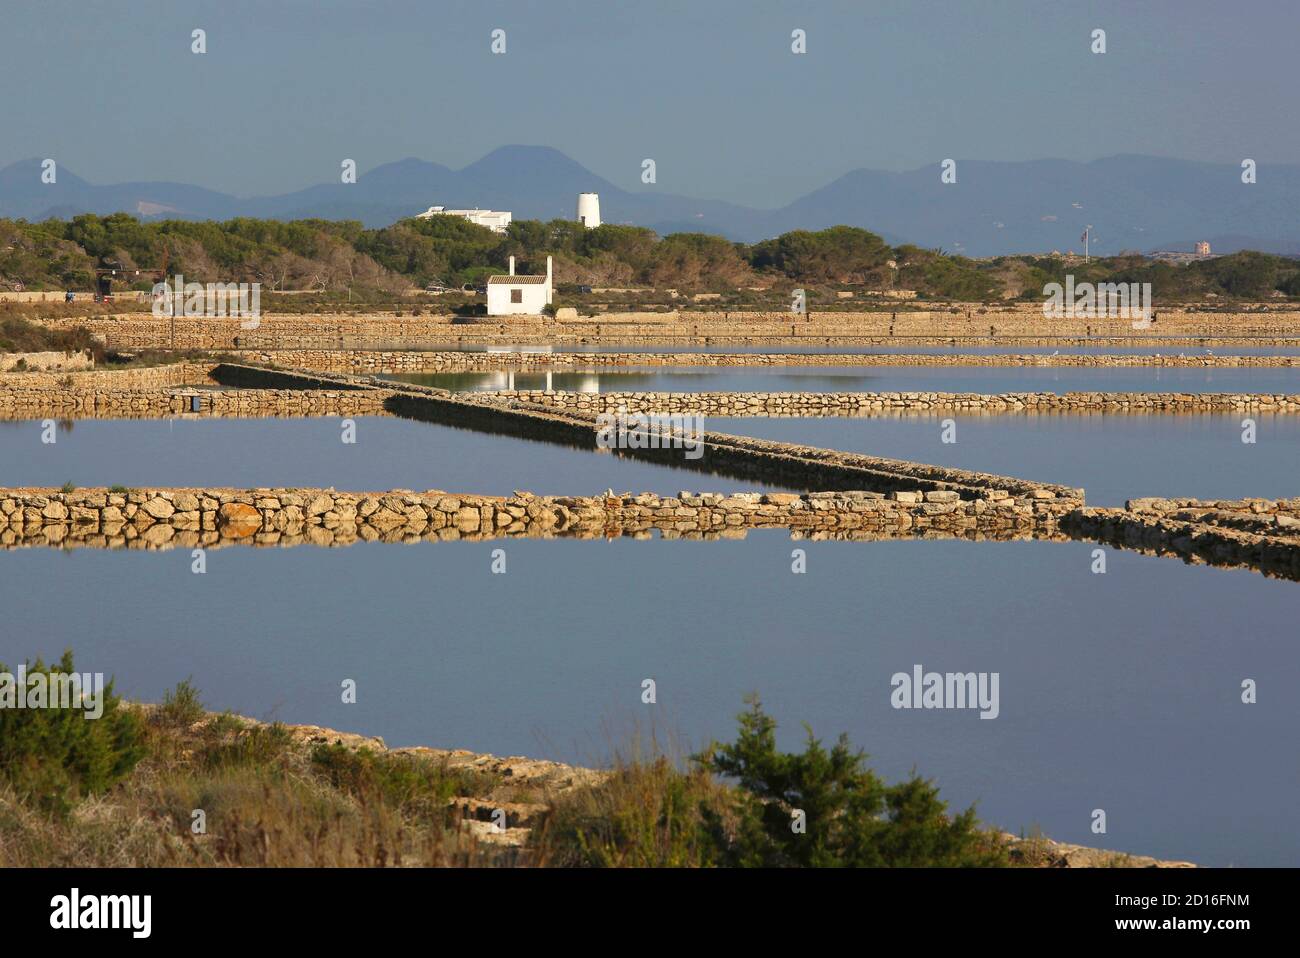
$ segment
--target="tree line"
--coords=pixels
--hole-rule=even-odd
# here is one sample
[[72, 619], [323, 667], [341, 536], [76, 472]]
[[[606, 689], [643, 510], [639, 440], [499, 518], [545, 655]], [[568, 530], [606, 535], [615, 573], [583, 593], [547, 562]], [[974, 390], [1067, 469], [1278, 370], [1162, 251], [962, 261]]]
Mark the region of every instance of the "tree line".
[[515, 220], [503, 235], [454, 216], [405, 219], [380, 229], [366, 229], [358, 221], [233, 219], [225, 222], [174, 220], [144, 222], [126, 213], [31, 221], [0, 219], [0, 288], [90, 290], [96, 267], [162, 269], [201, 282], [260, 282], [265, 290], [352, 291], [395, 295], [413, 286], [477, 284], [490, 274], [503, 272], [512, 255], [520, 272], [543, 272], [547, 255], [553, 256], [557, 282], [609, 287], [648, 287], [720, 292], [749, 287], [819, 287], [915, 290], [920, 298], [975, 302], [1041, 299], [1046, 283], [1063, 281], [1068, 272], [1079, 282], [1149, 282], [1160, 301], [1201, 299], [1209, 295], [1240, 299], [1300, 296], [1300, 260], [1248, 251], [1176, 266], [1131, 252], [1083, 264], [1060, 256], [1008, 256], [978, 260], [912, 245], [891, 246], [873, 232], [844, 225], [818, 231], [793, 231], [750, 245], [703, 233], [676, 233], [661, 237], [644, 227], [609, 224], [590, 230], [571, 220]]

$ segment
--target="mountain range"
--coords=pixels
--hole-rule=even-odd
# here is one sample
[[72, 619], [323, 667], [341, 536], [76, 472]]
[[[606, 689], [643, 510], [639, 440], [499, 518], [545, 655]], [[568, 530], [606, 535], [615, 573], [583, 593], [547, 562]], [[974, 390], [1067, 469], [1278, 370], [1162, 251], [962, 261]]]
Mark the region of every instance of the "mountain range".
[[234, 217], [355, 219], [377, 228], [436, 205], [510, 210], [516, 219], [574, 218], [578, 192], [599, 192], [603, 221], [647, 226], [658, 232], [708, 232], [751, 243], [793, 229], [819, 229], [843, 223], [872, 230], [894, 245], [905, 242], [978, 257], [1080, 248], [1083, 227], [1092, 225], [1091, 251], [1104, 256], [1125, 250], [1190, 249], [1195, 241], [1209, 241], [1215, 253], [1249, 249], [1300, 256], [1300, 165], [1259, 165], [1255, 184], [1243, 184], [1239, 166], [1126, 154], [1085, 162], [1050, 159], [1012, 162], [956, 160], [956, 183], [942, 183], [940, 163], [903, 173], [857, 169], [778, 209], [759, 209], [654, 190], [622, 190], [554, 148], [503, 146], [460, 170], [413, 158], [381, 165], [358, 175], [356, 183], [324, 183], [281, 195], [243, 198], [183, 183], [147, 182], [95, 185], [59, 166], [55, 184], [42, 183], [40, 159], [22, 160], [0, 170], [0, 217], [35, 219], [126, 211], [142, 218], [226, 219]]

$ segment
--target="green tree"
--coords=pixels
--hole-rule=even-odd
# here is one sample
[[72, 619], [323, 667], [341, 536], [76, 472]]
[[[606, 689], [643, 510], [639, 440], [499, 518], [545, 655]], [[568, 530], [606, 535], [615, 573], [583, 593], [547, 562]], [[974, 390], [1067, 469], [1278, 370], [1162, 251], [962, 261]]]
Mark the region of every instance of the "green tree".
[[[720, 817], [711, 815], [723, 864], [770, 867], [984, 866], [1002, 864], [1002, 857], [979, 833], [973, 807], [950, 819], [936, 787], [914, 775], [897, 785], [887, 785], [865, 765], [866, 754], [852, 748], [844, 734], [828, 751], [806, 725], [807, 739], [803, 753], [779, 753], [775, 739], [776, 723], [753, 696], [750, 709], [740, 714], [738, 740], [728, 745], [713, 744], [695, 759], [716, 773], [735, 779], [740, 789], [739, 822], [732, 837], [725, 836]], [[794, 827], [800, 813], [805, 829]]]
[[1271, 294], [1276, 287], [1278, 272], [1278, 258], [1269, 255], [1252, 251], [1243, 251], [1208, 261], [1204, 270], [1215, 279], [1227, 294], [1241, 298], [1262, 298]]
[[793, 231], [755, 245], [750, 252], [750, 261], [755, 269], [776, 271], [797, 282], [862, 283], [879, 282], [887, 271], [887, 264], [893, 255], [891, 249], [878, 235], [857, 227], [837, 226], [819, 232]]
[[[0, 707], [0, 775], [9, 780], [21, 796], [56, 814], [66, 814], [80, 796], [101, 793], [128, 775], [144, 754], [143, 729], [137, 715], [123, 708], [110, 680], [103, 689], [102, 714], [95, 719], [82, 707]], [[28, 678], [39, 673], [47, 677], [74, 674], [72, 652], [66, 651], [58, 663], [47, 667], [38, 659], [26, 669]], [[0, 663], [0, 674], [11, 671]]]
[[678, 233], [667, 236], [654, 247], [647, 270], [646, 280], [656, 285], [677, 285], [721, 289], [735, 286], [749, 277], [749, 269], [737, 245], [720, 236], [698, 233]]

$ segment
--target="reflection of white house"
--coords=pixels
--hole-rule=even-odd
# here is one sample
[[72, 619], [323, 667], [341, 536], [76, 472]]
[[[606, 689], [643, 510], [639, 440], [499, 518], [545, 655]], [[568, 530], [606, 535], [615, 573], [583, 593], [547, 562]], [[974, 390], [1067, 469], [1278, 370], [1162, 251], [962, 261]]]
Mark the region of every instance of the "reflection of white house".
[[466, 219], [472, 223], [489, 228], [498, 233], [504, 233], [512, 220], [512, 213], [508, 211], [495, 211], [483, 209], [463, 209], [457, 210], [449, 209], [439, 206], [432, 206], [422, 214], [417, 214], [416, 218], [429, 219], [438, 215], [456, 216]]
[[[474, 391], [513, 391], [517, 388], [536, 389], [540, 384], [547, 393], [555, 390], [553, 378], [556, 370], [548, 368], [543, 371], [529, 370], [520, 372], [513, 368], [476, 374], [472, 379]], [[577, 382], [568, 388], [568, 392], [596, 394], [600, 393], [600, 383], [598, 374], [585, 374], [578, 377]], [[517, 386], [516, 379], [517, 371], [522, 380], [521, 385]], [[544, 381], [539, 383], [539, 377], [544, 377]], [[559, 370], [563, 375], [566, 370]]]
[[509, 260], [509, 275], [492, 275], [487, 282], [487, 315], [541, 314], [546, 306], [552, 302], [552, 258], [547, 256], [547, 270], [545, 275], [515, 275], [515, 258], [511, 256]]

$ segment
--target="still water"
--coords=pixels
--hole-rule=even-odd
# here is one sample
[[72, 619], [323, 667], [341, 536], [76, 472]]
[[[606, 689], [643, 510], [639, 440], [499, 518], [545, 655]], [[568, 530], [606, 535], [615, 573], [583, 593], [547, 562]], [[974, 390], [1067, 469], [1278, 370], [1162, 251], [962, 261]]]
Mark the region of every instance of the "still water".
[[[743, 694], [757, 690], [780, 723], [779, 745], [798, 749], [805, 720], [827, 741], [844, 730], [890, 780], [915, 770], [937, 782], [954, 809], [976, 802], [982, 820], [1013, 831], [1038, 827], [1056, 839], [1215, 865], [1300, 865], [1300, 831], [1294, 826], [1300, 698], [1290, 693], [1300, 680], [1295, 634], [1300, 584], [1110, 550], [1106, 575], [1092, 574], [1092, 543], [798, 542], [773, 531], [725, 542], [512, 540], [506, 575], [490, 573], [492, 543], [367, 544], [338, 549], [226, 549], [209, 553], [206, 575], [191, 574], [189, 553], [32, 549], [0, 553], [1, 662], [74, 649], [80, 669], [116, 674], [119, 692], [153, 702], [178, 681], [192, 675], [209, 707], [384, 736], [391, 745], [422, 744], [599, 764], [639, 730], [677, 741], [681, 752], [733, 736]], [[895, 710], [890, 706], [891, 676], [920, 664], [925, 670], [999, 673], [999, 715], [990, 721], [969, 710]], [[1259, 704], [1240, 703], [1242, 679], [1259, 681]], [[791, 574], [791, 548], [807, 549], [807, 574]], [[1106, 810], [1108, 834], [1090, 834], [1091, 811]], [[340, 682], [357, 681], [357, 704], [341, 704]], [[644, 678], [656, 680], [658, 704], [640, 703]], [[474, 487], [498, 483], [482, 465]]]

